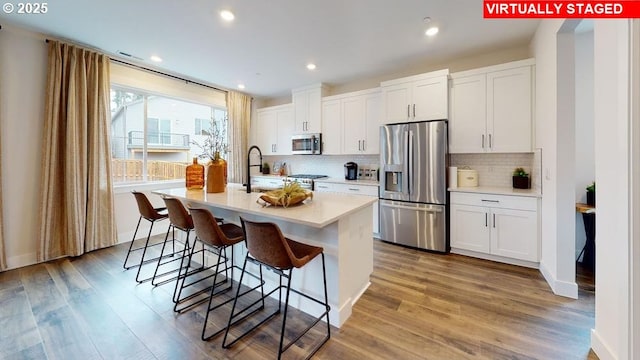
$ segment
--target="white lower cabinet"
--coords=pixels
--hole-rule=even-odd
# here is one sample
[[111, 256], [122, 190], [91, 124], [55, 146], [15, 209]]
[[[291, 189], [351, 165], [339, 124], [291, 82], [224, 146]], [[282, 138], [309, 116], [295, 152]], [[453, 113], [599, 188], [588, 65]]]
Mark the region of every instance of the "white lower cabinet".
[[508, 262], [512, 259], [535, 263], [539, 262], [539, 242], [538, 217], [539, 203], [538, 198], [533, 197], [504, 195], [460, 193], [451, 192], [450, 242], [452, 251], [469, 255], [491, 255], [490, 259]]
[[[378, 186], [372, 185], [362, 185], [343, 183], [339, 183], [316, 181], [314, 183], [315, 191], [320, 192], [329, 192], [349, 194], [369, 196], [378, 198]], [[372, 205], [373, 209], [373, 234], [379, 234], [379, 202], [377, 201]]]
[[251, 176], [251, 184], [252, 188], [257, 190], [266, 189], [275, 189], [282, 188], [284, 183], [282, 177], [272, 176]]

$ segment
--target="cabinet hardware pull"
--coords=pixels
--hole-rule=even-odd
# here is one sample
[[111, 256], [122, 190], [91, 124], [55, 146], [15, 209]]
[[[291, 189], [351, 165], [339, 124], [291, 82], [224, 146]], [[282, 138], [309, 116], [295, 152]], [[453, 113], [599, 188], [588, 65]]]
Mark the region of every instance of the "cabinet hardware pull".
[[499, 200], [493, 200], [481, 199], [482, 202], [488, 202], [495, 203], [499, 203]]
[[492, 134], [489, 134], [489, 148], [492, 148]]
[[366, 150], [365, 145], [365, 140], [362, 140], [362, 151], [365, 151]]
[[356, 188], [348, 188], [348, 190], [353, 191], [360, 191], [360, 189]]
[[488, 227], [488, 213], [485, 213], [485, 227]]
[[358, 150], [361, 151], [361, 142], [362, 141], [358, 140]]
[[495, 214], [495, 212], [493, 215], [493, 228], [497, 227], [496, 226]]
[[482, 134], [482, 147], [484, 150], [485, 146], [485, 136], [486, 135]]
[[407, 118], [410, 118], [410, 104], [408, 104], [407, 107]]
[[413, 104], [413, 115], [414, 119], [416, 117], [416, 113], [415, 108], [416, 110], [416, 106], [417, 105]]

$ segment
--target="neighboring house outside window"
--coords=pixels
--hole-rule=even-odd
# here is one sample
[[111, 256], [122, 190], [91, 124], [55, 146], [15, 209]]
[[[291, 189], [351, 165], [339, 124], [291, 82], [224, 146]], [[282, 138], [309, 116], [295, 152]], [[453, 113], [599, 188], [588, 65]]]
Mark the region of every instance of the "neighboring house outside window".
[[184, 171], [187, 165], [192, 162], [192, 158], [200, 154], [200, 150], [193, 142], [202, 142], [209, 131], [212, 121], [221, 121], [226, 115], [226, 109], [219, 108], [161, 96], [141, 93], [129, 89], [113, 87], [111, 91], [111, 108], [112, 112], [111, 131], [113, 179], [115, 184], [120, 183], [184, 179]]
[[212, 124], [211, 119], [202, 119], [196, 118], [195, 121], [195, 127], [194, 134], [197, 135], [201, 135], [205, 136], [209, 135], [209, 132], [212, 127]]

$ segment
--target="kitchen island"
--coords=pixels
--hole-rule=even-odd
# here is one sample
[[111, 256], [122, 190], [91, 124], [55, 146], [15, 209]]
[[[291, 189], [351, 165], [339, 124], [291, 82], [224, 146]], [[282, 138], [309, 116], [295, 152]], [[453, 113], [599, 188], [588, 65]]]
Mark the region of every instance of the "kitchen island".
[[[325, 252], [328, 293], [331, 308], [330, 321], [332, 325], [340, 327], [351, 314], [353, 305], [370, 284], [369, 277], [373, 270], [373, 240], [371, 235], [372, 219], [372, 206], [377, 199], [365, 196], [328, 193], [314, 193], [314, 197], [299, 205], [286, 208], [269, 206], [265, 207], [257, 203], [260, 193], [246, 193], [244, 187], [237, 184], [229, 184], [224, 193], [207, 193], [203, 190], [188, 190], [181, 188], [153, 191], [155, 193], [179, 198], [189, 207], [207, 207], [217, 216], [224, 218], [226, 222], [240, 223], [239, 216], [254, 221], [267, 221], [277, 223], [286, 237], [308, 244], [323, 247]], [[302, 269], [295, 271], [293, 275], [293, 286], [314, 297], [323, 298], [321, 262], [314, 260]], [[316, 304], [291, 293], [290, 305], [314, 315], [321, 313]], [[242, 264], [247, 249], [243, 246], [242, 251], [236, 251], [235, 264]], [[274, 273], [264, 272], [267, 281], [275, 284], [278, 278]]]

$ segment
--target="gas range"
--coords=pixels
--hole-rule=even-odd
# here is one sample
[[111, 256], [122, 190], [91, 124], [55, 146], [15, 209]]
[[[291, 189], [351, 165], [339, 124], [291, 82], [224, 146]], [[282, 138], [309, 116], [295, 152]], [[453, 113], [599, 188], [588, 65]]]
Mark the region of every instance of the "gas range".
[[294, 174], [288, 176], [283, 180], [286, 182], [295, 182], [299, 183], [302, 188], [310, 190], [314, 190], [314, 180], [329, 177], [325, 175], [303, 174]]

